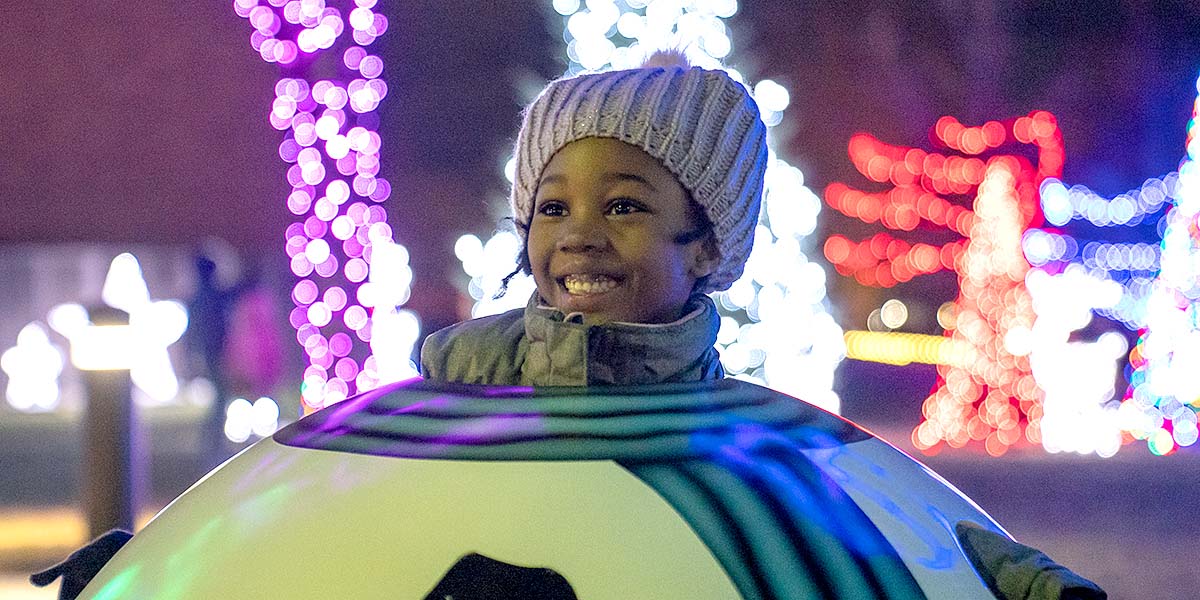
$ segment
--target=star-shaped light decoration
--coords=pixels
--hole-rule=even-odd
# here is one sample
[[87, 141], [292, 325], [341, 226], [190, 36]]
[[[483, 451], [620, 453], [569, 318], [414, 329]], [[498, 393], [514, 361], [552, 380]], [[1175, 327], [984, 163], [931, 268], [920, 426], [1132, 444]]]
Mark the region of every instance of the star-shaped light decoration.
[[[188, 312], [181, 302], [173, 300], [152, 301], [139, 264], [133, 254], [123, 253], [112, 260], [100, 295], [105, 304], [129, 314], [129, 337], [126, 348], [108, 348], [110, 353], [127, 353], [123, 360], [128, 365], [133, 383], [151, 403], [162, 404], [176, 397], [179, 391], [179, 384], [169, 358], [168, 347], [180, 339], [188, 326]], [[74, 346], [83, 341], [89, 332], [99, 328], [91, 323], [86, 310], [78, 304], [63, 304], [53, 308], [48, 316], [51, 327], [72, 342], [74, 359]]]
[[49, 341], [46, 330], [38, 323], [34, 322], [24, 326], [18, 335], [16, 345], [0, 354], [0, 367], [9, 377], [6, 393], [7, 403], [19, 410], [29, 412], [39, 412], [53, 410], [57, 405], [60, 397], [58, 379], [64, 365], [63, 355], [60, 349]]

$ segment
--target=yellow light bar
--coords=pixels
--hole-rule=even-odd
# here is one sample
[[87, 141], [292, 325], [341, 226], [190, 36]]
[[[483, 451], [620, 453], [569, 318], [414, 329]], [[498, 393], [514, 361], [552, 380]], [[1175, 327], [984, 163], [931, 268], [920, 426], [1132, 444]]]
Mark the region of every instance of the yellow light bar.
[[963, 367], [971, 365], [975, 359], [975, 350], [971, 345], [963, 341], [941, 336], [908, 333], [857, 331], [850, 330], [843, 333], [847, 350], [847, 358], [902, 366], [914, 363], [948, 365]]

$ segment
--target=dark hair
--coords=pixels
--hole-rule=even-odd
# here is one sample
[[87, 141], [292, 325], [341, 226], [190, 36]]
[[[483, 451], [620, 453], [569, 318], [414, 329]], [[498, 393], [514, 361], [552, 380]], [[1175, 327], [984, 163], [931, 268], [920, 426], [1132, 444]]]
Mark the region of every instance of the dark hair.
[[512, 217], [508, 217], [504, 220], [513, 222], [514, 228], [520, 231], [522, 241], [515, 270], [510, 273], [502, 279], [499, 290], [493, 295], [493, 300], [499, 299], [507, 293], [509, 282], [515, 277], [523, 272], [527, 274], [531, 274], [531, 266], [528, 251], [528, 240], [529, 224], [518, 221]]

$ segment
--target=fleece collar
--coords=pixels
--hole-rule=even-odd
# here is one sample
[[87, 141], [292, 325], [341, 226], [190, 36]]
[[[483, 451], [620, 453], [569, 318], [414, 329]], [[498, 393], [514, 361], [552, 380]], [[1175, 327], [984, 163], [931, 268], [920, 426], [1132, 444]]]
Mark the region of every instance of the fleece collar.
[[700, 381], [721, 378], [723, 374], [714, 345], [720, 321], [715, 305], [706, 295], [696, 295], [689, 299], [684, 317], [671, 323], [661, 324], [608, 323], [588, 324], [579, 313], [566, 315], [551, 307], [541, 305], [535, 292], [525, 310], [524, 321], [528, 351], [522, 366], [521, 382], [529, 385], [546, 386], [629, 385]]

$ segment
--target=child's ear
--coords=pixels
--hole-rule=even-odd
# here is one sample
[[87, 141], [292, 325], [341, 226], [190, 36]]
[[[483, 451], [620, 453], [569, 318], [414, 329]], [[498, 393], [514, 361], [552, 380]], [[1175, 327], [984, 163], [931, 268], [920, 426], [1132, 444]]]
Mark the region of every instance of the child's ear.
[[693, 242], [689, 258], [688, 271], [689, 275], [698, 280], [710, 275], [716, 271], [720, 261], [720, 256], [714, 237], [710, 231], [703, 239]]

